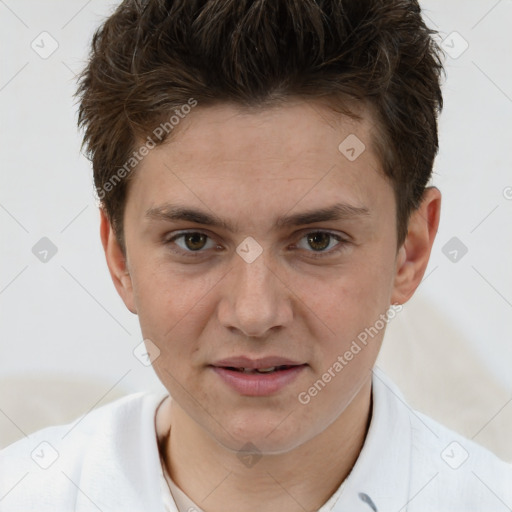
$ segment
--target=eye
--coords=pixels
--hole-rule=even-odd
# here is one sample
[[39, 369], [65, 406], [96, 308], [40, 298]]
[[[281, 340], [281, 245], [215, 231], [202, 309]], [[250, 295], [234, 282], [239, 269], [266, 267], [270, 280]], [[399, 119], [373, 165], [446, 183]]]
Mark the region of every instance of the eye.
[[339, 235], [330, 232], [322, 231], [313, 231], [305, 234], [300, 240], [296, 247], [300, 248], [313, 253], [311, 256], [316, 257], [322, 257], [336, 253], [344, 248], [348, 241]]
[[[173, 236], [165, 241], [167, 245], [171, 246], [171, 250], [174, 252], [187, 255], [195, 256], [195, 253], [205, 252], [201, 249], [211, 249], [217, 247], [217, 245], [209, 236], [204, 233], [203, 232], [192, 232], [182, 232]], [[172, 247], [172, 245], [178, 246], [179, 251]]]

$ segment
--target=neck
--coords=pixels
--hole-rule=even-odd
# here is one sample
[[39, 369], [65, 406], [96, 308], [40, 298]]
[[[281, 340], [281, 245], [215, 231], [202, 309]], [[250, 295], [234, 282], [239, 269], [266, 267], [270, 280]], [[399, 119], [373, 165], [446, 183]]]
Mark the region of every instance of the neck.
[[327, 429], [299, 447], [287, 453], [275, 455], [265, 455], [253, 465], [243, 464], [236, 454], [217, 443], [174, 402], [167, 399], [157, 413], [157, 431], [167, 433], [171, 424], [171, 435], [165, 438], [165, 458], [167, 469], [173, 480], [194, 502], [206, 512], [225, 512], [227, 503], [231, 503], [229, 508], [242, 512], [253, 512], [255, 502], [259, 511], [263, 512], [279, 510], [289, 512], [302, 512], [306, 510], [318, 510], [330, 497], [349, 474], [357, 459], [364, 443], [371, 416], [371, 380], [369, 380], [347, 408]]

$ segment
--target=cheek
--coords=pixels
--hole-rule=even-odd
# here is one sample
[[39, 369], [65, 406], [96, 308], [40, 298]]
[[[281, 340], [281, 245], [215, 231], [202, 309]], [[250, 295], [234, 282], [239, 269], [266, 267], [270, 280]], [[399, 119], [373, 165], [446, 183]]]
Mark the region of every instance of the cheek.
[[[316, 370], [321, 373], [331, 368], [339, 356], [347, 355], [348, 364], [343, 363], [343, 369], [341, 373], [336, 372], [336, 383], [330, 386], [331, 390], [350, 387], [352, 382], [357, 383], [360, 376], [370, 370], [377, 356], [386, 326], [381, 317], [389, 309], [393, 278], [392, 258], [383, 257], [380, 251], [381, 258], [373, 260], [363, 257], [346, 268], [340, 269], [339, 275], [316, 288], [318, 292], [305, 302], [309, 309], [321, 320], [314, 323], [319, 327], [313, 334], [318, 344], [316, 363]], [[326, 392], [325, 399], [330, 394]], [[313, 281], [308, 286], [313, 286]]]
[[201, 278], [195, 278], [177, 271], [164, 264], [154, 264], [150, 261], [144, 260], [133, 264], [132, 279], [135, 302], [143, 335], [148, 338], [157, 340], [162, 344], [170, 343], [173, 339], [185, 335], [184, 329], [200, 329], [209, 289], [214, 285], [213, 279]]
[[136, 273], [134, 289], [140, 325], [143, 337], [150, 340], [158, 347], [159, 355], [152, 363], [153, 368], [163, 385], [174, 394], [178, 394], [184, 383], [189, 381], [193, 366], [199, 352], [199, 342], [204, 325], [206, 312], [204, 297], [206, 289], [193, 279], [186, 279], [179, 275], [163, 271], [149, 272], [144, 268], [145, 272]]
[[346, 267], [340, 267], [339, 272], [333, 272], [328, 280], [322, 281], [312, 277], [307, 283], [304, 279], [303, 289], [316, 291], [303, 297], [305, 303], [334, 333], [345, 337], [357, 334], [357, 330], [366, 327], [368, 323], [373, 324], [376, 318], [387, 310], [391, 295], [394, 269], [391, 262], [380, 259], [374, 259], [361, 257]]

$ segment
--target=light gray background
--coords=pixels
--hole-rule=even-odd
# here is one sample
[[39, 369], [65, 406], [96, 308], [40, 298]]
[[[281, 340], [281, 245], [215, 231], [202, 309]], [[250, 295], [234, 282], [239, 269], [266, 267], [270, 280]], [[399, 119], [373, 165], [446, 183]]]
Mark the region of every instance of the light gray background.
[[[59, 1], [0, 0], [1, 59], [0, 92], [1, 125], [0, 142], [1, 173], [0, 198], [1, 259], [0, 264], [0, 379], [65, 374], [95, 381], [99, 399], [114, 391], [119, 393], [162, 389], [151, 369], [142, 365], [133, 355], [133, 350], [142, 340], [136, 317], [126, 310], [110, 281], [98, 235], [98, 213], [92, 190], [92, 175], [88, 161], [80, 153], [80, 137], [76, 130], [75, 75], [83, 66], [94, 29], [117, 2], [73, 0]], [[442, 220], [427, 274], [414, 300], [427, 304], [424, 321], [430, 325], [440, 317], [447, 319], [482, 365], [512, 395], [512, 275], [511, 266], [512, 242], [512, 127], [511, 0], [491, 1], [475, 0], [421, 1], [429, 24], [441, 32], [447, 49], [458, 58], [446, 57], [447, 80], [444, 86], [445, 109], [440, 119], [440, 150], [433, 183], [443, 192]], [[436, 343], [447, 346], [440, 377], [449, 379], [450, 364], [465, 354], [450, 351], [452, 331], [439, 326]], [[48, 237], [58, 248], [57, 254], [44, 264], [31, 251], [42, 237]], [[468, 253], [454, 264], [443, 252], [444, 245], [455, 236], [468, 248]], [[30, 46], [37, 44], [40, 52], [49, 51], [53, 39], [59, 44], [55, 52], [44, 59]], [[16, 397], [17, 387], [2, 390]], [[465, 41], [470, 46], [458, 57]], [[399, 322], [407, 319], [405, 309]]]

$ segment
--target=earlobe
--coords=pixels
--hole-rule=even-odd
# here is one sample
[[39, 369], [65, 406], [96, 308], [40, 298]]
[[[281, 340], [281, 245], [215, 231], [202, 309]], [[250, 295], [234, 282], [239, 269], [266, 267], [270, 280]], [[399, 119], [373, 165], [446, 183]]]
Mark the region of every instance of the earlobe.
[[436, 187], [429, 187], [425, 191], [422, 201], [417, 210], [413, 211], [409, 220], [407, 237], [397, 254], [395, 279], [391, 302], [395, 304], [402, 304], [408, 301], [420, 284], [426, 269], [439, 224], [441, 201], [441, 193]]
[[132, 282], [127, 263], [127, 259], [120, 246], [107, 215], [105, 211], [100, 206], [100, 235], [108, 267], [112, 280], [117, 291], [128, 309], [135, 314], [137, 313], [134, 302], [134, 298]]

